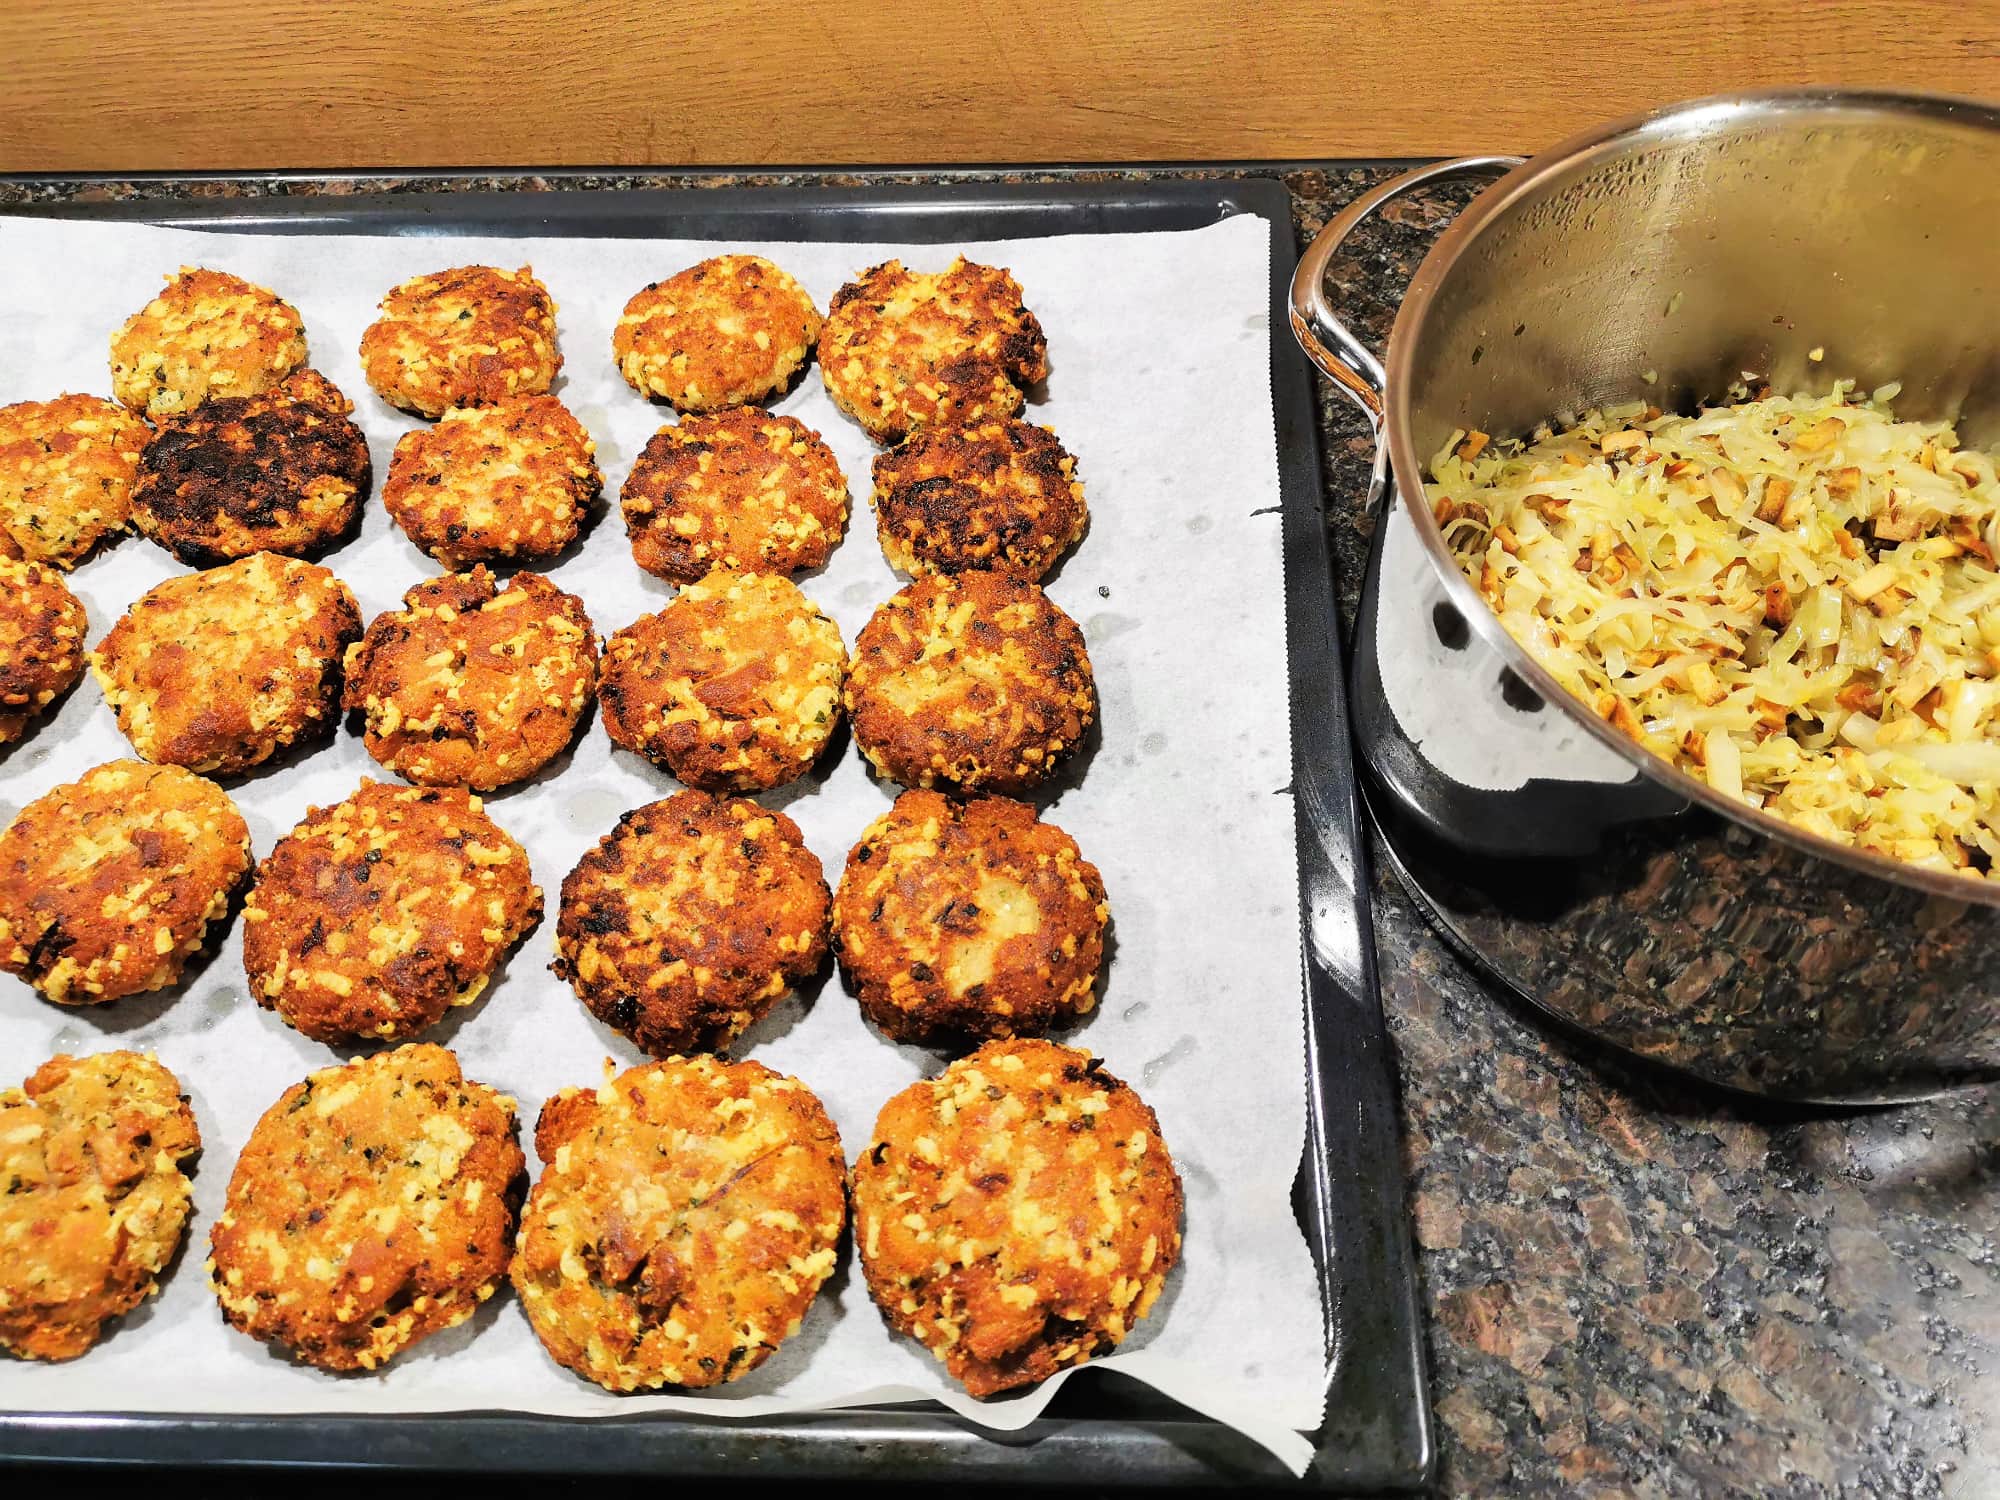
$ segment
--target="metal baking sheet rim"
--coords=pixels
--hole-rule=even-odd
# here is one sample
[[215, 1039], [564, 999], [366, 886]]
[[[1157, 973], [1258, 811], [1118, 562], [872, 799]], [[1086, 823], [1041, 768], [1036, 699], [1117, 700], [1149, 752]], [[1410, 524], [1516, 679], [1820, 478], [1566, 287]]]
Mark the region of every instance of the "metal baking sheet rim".
[[1325, 1420], [1307, 1476], [1296, 1482], [1256, 1444], [1107, 1370], [1073, 1381], [1046, 1415], [1018, 1433], [992, 1434], [940, 1409], [914, 1405], [751, 1420], [670, 1415], [582, 1420], [491, 1412], [360, 1417], [319, 1415], [0, 1414], [0, 1462], [208, 1464], [889, 1479], [894, 1477], [1130, 1486], [1271, 1485], [1345, 1492], [1419, 1489], [1430, 1481], [1435, 1453], [1400, 1157], [1394, 1071], [1377, 992], [1371, 924], [1310, 375], [1287, 330], [1284, 300], [1296, 255], [1285, 187], [1272, 177], [1120, 182], [898, 184], [860, 189], [738, 189], [432, 193], [141, 200], [27, 205], [12, 211], [266, 232], [524, 233], [926, 241], [1188, 228], [1246, 213], [1270, 223], [1273, 400], [1280, 471], [1295, 800], [1307, 1014], [1308, 1140], [1294, 1196], [1320, 1276], [1332, 1362]]

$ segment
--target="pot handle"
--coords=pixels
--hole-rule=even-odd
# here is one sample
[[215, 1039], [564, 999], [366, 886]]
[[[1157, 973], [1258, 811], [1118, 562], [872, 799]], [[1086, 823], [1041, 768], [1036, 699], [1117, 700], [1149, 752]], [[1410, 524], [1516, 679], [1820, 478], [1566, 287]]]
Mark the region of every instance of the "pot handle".
[[[1525, 160], [1516, 156], [1493, 155], [1460, 157], [1419, 167], [1375, 187], [1356, 198], [1322, 228], [1300, 258], [1291, 286], [1290, 321], [1295, 337], [1315, 366], [1361, 408], [1380, 440], [1386, 375], [1381, 360], [1348, 329], [1332, 307], [1326, 273], [1334, 253], [1358, 224], [1383, 205], [1419, 187], [1466, 178], [1502, 175]], [[1382, 466], [1378, 451], [1377, 472], [1378, 490]]]

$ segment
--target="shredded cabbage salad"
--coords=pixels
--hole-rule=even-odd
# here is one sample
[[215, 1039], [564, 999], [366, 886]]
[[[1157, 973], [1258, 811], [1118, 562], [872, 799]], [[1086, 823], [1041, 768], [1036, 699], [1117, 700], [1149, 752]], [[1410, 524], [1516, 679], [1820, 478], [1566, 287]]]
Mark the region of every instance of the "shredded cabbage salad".
[[1845, 383], [1825, 397], [1773, 397], [1736, 387], [1731, 404], [1680, 417], [1634, 403], [1592, 412], [1560, 431], [1545, 425], [1522, 442], [1458, 431], [1432, 462], [1427, 498], [1454, 556], [1510, 633], [1582, 702], [1647, 749], [1725, 793], [1839, 843], [1876, 851], [1921, 866], [2000, 880], [2000, 488], [1993, 456], [1959, 447], [1951, 425], [1894, 419], [1894, 385], [1860, 397]]

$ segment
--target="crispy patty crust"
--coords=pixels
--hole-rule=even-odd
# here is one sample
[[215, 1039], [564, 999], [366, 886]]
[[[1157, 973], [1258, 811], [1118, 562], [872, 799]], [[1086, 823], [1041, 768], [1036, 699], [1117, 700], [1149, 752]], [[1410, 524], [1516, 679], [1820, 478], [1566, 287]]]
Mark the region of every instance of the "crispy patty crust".
[[933, 1078], [912, 1085], [886, 1103], [851, 1176], [856, 1239], [869, 1290], [891, 1326], [921, 1341], [975, 1397], [1024, 1386], [1113, 1350], [1152, 1308], [1181, 1249], [1182, 1187], [1150, 1107], [1087, 1053], [1038, 1039], [991, 1041]]
[[35, 562], [0, 558], [0, 745], [20, 739], [30, 722], [80, 678], [87, 658], [83, 645], [87, 629], [86, 611], [55, 569]]
[[57, 1004], [91, 1005], [174, 984], [213, 921], [221, 920], [250, 866], [249, 829], [230, 798], [215, 785], [182, 768], [122, 760], [109, 762], [27, 804], [0, 838], [0, 968], [21, 978]]
[[811, 355], [822, 321], [810, 295], [788, 274], [768, 260], [752, 255], [726, 255], [707, 259], [633, 295], [613, 331], [613, 356], [626, 381], [639, 393], [664, 400], [683, 412], [706, 412], [765, 400], [783, 392]]
[[540, 918], [542, 905], [525, 850], [484, 813], [480, 799], [458, 788], [416, 788], [367, 782], [340, 804], [312, 809], [260, 865], [244, 910], [243, 962], [253, 997], [302, 1033], [322, 1042], [409, 1038], [431, 1027], [450, 1009], [476, 1000], [507, 953]]
[[480, 562], [554, 559], [575, 540], [603, 485], [591, 436], [573, 414], [553, 395], [532, 395], [507, 398], [491, 406], [455, 408], [444, 413], [436, 427], [415, 429], [398, 441], [382, 493], [389, 514], [418, 548], [448, 567], [461, 568]]
[[564, 1089], [543, 1107], [535, 1138], [544, 1167], [525, 1208], [511, 1277], [531, 1324], [550, 1355], [568, 1369], [613, 1391], [723, 1384], [756, 1369], [797, 1328], [833, 1266], [846, 1214], [844, 1158], [836, 1127], [805, 1085], [756, 1063], [698, 1057], [649, 1063], [628, 1070], [597, 1090]]
[[648, 442], [621, 489], [621, 504], [635, 561], [650, 573], [681, 583], [696, 582], [714, 567], [787, 574], [823, 566], [845, 531], [849, 494], [835, 456], [817, 433], [796, 419], [745, 406], [707, 416], [694, 415], [659, 430]]
[[1049, 429], [1010, 418], [925, 430], [874, 460], [874, 499], [880, 543], [890, 564], [907, 575], [987, 568], [1037, 582], [1082, 535], [1088, 520], [1083, 488], [1075, 476], [1075, 461]]
[[177, 1078], [149, 1054], [113, 1050], [81, 1058], [59, 1055], [42, 1064], [20, 1088], [0, 1091], [0, 1180], [10, 1185], [0, 1196], [0, 1348], [20, 1357], [55, 1361], [80, 1356], [97, 1342], [109, 1320], [130, 1311], [152, 1293], [179, 1245], [191, 1207], [191, 1188], [181, 1164], [200, 1150], [200, 1133]]
[[663, 611], [644, 617], [609, 638], [600, 671], [599, 691], [604, 722], [613, 742], [644, 755], [692, 786], [716, 791], [768, 789], [807, 772], [824, 748], [839, 720], [843, 649], [837, 625], [791, 583], [780, 577], [719, 571], [685, 588]]
[[210, 1280], [229, 1325], [330, 1372], [375, 1368], [420, 1339], [464, 1321], [498, 1288], [506, 1271], [525, 1170], [512, 1099], [464, 1077], [453, 1053], [421, 1042], [321, 1070], [288, 1089], [261, 1117], [236, 1164], [223, 1210], [211, 1232]]
[[820, 865], [791, 818], [743, 799], [686, 791], [627, 813], [563, 881], [553, 971], [570, 983], [590, 1012], [654, 1056], [723, 1049], [775, 1004], [794, 983], [818, 971], [826, 955], [829, 894]]
[[222, 567], [167, 579], [142, 595], [91, 652], [90, 665], [128, 740], [145, 760], [206, 772], [235, 773], [256, 765], [284, 746], [332, 729], [337, 718], [342, 656], [360, 634], [359, 608], [347, 586], [323, 566], [260, 552]]
[[960, 804], [932, 791], [909, 791], [869, 827], [850, 854], [834, 900], [832, 942], [848, 984], [868, 1018], [896, 1040], [927, 1041], [942, 1033], [1002, 1037], [1038, 1032], [1091, 1011], [1109, 911], [1101, 878], [1066, 831], [1038, 820], [1032, 805], [992, 796]]
[[921, 576], [880, 607], [857, 637], [845, 692], [856, 742], [880, 773], [907, 786], [1018, 794], [1041, 782], [1077, 744], [1095, 716], [1095, 685], [1082, 634], [1072, 619], [1032, 583], [991, 571]]
[[1021, 288], [1008, 270], [967, 262], [961, 255], [942, 273], [911, 272], [896, 259], [871, 268], [836, 292], [820, 334], [818, 356], [828, 396], [878, 443], [893, 445], [922, 427], [1014, 416], [1023, 406], [1025, 389], [1048, 376], [1047, 343], [1037, 318], [1023, 305]]
[[330, 547], [353, 530], [372, 482], [372, 465], [365, 437], [350, 418], [351, 402], [317, 371], [301, 370], [259, 396], [214, 399], [186, 415], [166, 422], [141, 454], [133, 496], [132, 520], [139, 530], [190, 566], [206, 566], [264, 551], [306, 556]]
[[115, 402], [71, 392], [49, 401], [28, 401], [0, 407], [0, 554], [72, 568], [107, 537], [114, 537], [127, 526], [139, 458], [152, 433], [145, 422]]
[[597, 641], [581, 601], [536, 573], [519, 573], [503, 590], [483, 564], [468, 574], [450, 574], [417, 584], [404, 595], [403, 609], [380, 614], [347, 654], [344, 708], [364, 715], [365, 745], [379, 763], [413, 782], [488, 790], [530, 777], [569, 745], [592, 697], [598, 660]]
[[307, 349], [303, 323], [297, 310], [274, 293], [228, 273], [185, 266], [169, 277], [162, 293], [124, 324], [110, 341], [113, 393], [127, 406], [156, 420], [187, 414], [209, 399], [251, 397], [269, 390], [305, 364]]
[[556, 342], [555, 303], [528, 266], [511, 272], [477, 264], [413, 277], [390, 291], [380, 302], [380, 316], [364, 332], [359, 351], [368, 384], [389, 404], [434, 419], [455, 406], [496, 404], [510, 397], [547, 394], [562, 363]]

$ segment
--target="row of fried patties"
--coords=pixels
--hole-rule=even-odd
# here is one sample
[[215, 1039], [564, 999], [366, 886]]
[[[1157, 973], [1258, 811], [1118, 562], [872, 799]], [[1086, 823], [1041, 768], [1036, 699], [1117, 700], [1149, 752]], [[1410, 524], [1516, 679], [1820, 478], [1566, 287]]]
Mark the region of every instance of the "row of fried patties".
[[[1180, 1251], [1181, 1184], [1150, 1107], [1086, 1053], [1043, 1040], [995, 1041], [888, 1100], [851, 1172], [833, 1121], [805, 1084], [755, 1063], [702, 1056], [654, 1061], [546, 1100], [534, 1136], [542, 1172], [528, 1196], [513, 1099], [465, 1076], [451, 1051], [421, 1042], [319, 1071], [285, 1091], [251, 1130], [210, 1233], [209, 1281], [229, 1324], [324, 1370], [376, 1369], [419, 1340], [466, 1320], [510, 1277], [536, 1336], [559, 1364], [613, 1391], [712, 1386], [748, 1374], [797, 1331], [836, 1262], [852, 1199], [853, 1243], [872, 1295], [890, 1325], [928, 1348], [976, 1396], [1023, 1386], [1114, 1349], [1152, 1308]], [[185, 1166], [201, 1145], [197, 1122], [175, 1076], [152, 1056], [123, 1051], [51, 1059], [0, 1103], [0, 1348], [28, 1358], [74, 1358], [154, 1290], [177, 1251], [193, 1206]]]

